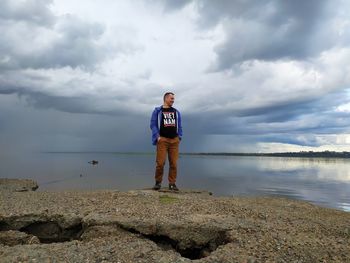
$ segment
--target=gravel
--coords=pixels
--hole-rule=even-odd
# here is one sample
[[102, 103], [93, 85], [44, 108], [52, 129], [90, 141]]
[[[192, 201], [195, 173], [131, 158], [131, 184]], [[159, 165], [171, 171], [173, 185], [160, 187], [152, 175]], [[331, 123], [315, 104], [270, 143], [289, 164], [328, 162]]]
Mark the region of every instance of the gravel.
[[[116, 190], [84, 191], [35, 192], [30, 190], [21, 192], [15, 191], [22, 186], [18, 180], [15, 187], [9, 187], [9, 181], [0, 179], [0, 183], [6, 181], [7, 187], [0, 185], [0, 262], [153, 262], [350, 262], [350, 213], [334, 209], [319, 207], [306, 202], [277, 198], [257, 197], [253, 198], [235, 197], [216, 197], [205, 191], [191, 190], [183, 190], [176, 194], [168, 191], [137, 190], [122, 192]], [[55, 238], [47, 240], [43, 237], [49, 233]]]

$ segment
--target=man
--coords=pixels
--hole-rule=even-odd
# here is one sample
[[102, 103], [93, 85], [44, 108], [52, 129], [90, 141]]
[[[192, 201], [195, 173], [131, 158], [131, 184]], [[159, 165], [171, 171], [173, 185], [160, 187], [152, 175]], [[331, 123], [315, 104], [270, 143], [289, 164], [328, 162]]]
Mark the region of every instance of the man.
[[175, 99], [174, 93], [170, 92], [166, 92], [163, 97], [163, 105], [155, 108], [152, 114], [150, 125], [152, 132], [152, 144], [157, 146], [156, 160], [155, 181], [154, 190], [159, 190], [161, 187], [165, 162], [168, 153], [169, 165], [169, 171], [168, 175], [169, 189], [175, 191], [179, 191], [176, 185], [177, 171], [177, 161], [179, 153], [179, 144], [182, 137], [182, 133], [181, 116], [179, 111], [172, 107]]

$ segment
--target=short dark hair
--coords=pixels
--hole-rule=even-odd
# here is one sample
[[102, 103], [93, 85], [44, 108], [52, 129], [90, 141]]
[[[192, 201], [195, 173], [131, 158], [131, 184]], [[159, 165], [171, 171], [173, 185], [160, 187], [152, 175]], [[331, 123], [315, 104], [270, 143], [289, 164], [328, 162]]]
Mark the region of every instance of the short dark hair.
[[169, 95], [176, 95], [172, 92], [166, 92], [163, 97], [163, 101], [165, 101], [165, 98]]

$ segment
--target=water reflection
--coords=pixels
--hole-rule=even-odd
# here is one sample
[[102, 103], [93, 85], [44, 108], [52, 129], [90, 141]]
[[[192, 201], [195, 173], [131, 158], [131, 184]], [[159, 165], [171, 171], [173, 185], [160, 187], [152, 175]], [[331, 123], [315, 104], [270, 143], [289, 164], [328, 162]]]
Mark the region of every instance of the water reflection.
[[[223, 195], [252, 195], [279, 196], [302, 200], [310, 201], [324, 206], [335, 207], [343, 210], [350, 211], [349, 207], [350, 193], [350, 182], [349, 178], [350, 164], [349, 160], [343, 159], [315, 159], [271, 157], [224, 157], [216, 156], [212, 157], [205, 156], [205, 157], [186, 158], [183, 160], [186, 175], [191, 171], [201, 176], [201, 179], [205, 181], [204, 185], [209, 186], [215, 193], [219, 193]], [[209, 183], [207, 177], [215, 179], [216, 184]]]
[[[338, 159], [316, 158], [286, 158], [278, 157], [268, 158], [270, 157], [263, 158], [259, 157], [257, 161], [260, 170], [270, 171], [274, 171], [281, 172], [279, 171], [297, 173], [300, 175], [310, 175], [312, 171], [317, 172], [313, 174], [319, 179], [324, 180], [335, 180], [339, 181], [350, 182], [350, 173], [349, 166], [350, 162], [346, 159]], [[303, 171], [310, 171], [310, 173], [300, 173]]]
[[[181, 156], [179, 161], [178, 184], [182, 188], [188, 188], [205, 189], [211, 191], [216, 195], [248, 195], [281, 196], [301, 200], [306, 200], [320, 205], [338, 208], [343, 210], [350, 211], [350, 162], [345, 159], [325, 159], [269, 157], [209, 156]], [[125, 190], [145, 188], [153, 185], [155, 158], [154, 154], [65, 153], [47, 154], [33, 154], [29, 156], [19, 156], [7, 158], [0, 168], [0, 176], [12, 178], [31, 178], [37, 181], [40, 186], [39, 190], [98, 189], [112, 189]], [[93, 166], [87, 162], [94, 159], [99, 160], [98, 165]], [[167, 185], [167, 179], [165, 175], [162, 185]]]

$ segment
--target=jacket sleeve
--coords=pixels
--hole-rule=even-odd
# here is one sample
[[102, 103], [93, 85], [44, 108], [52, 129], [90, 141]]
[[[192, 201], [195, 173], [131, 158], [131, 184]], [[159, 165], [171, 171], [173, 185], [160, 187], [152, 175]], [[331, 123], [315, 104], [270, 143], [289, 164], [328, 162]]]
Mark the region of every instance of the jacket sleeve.
[[156, 141], [156, 140], [159, 136], [158, 118], [158, 112], [156, 108], [155, 108], [152, 114], [150, 124], [150, 128], [152, 131], [152, 141]]
[[181, 141], [183, 135], [182, 124], [182, 120], [181, 115], [179, 111], [177, 111], [178, 117], [178, 135]]

